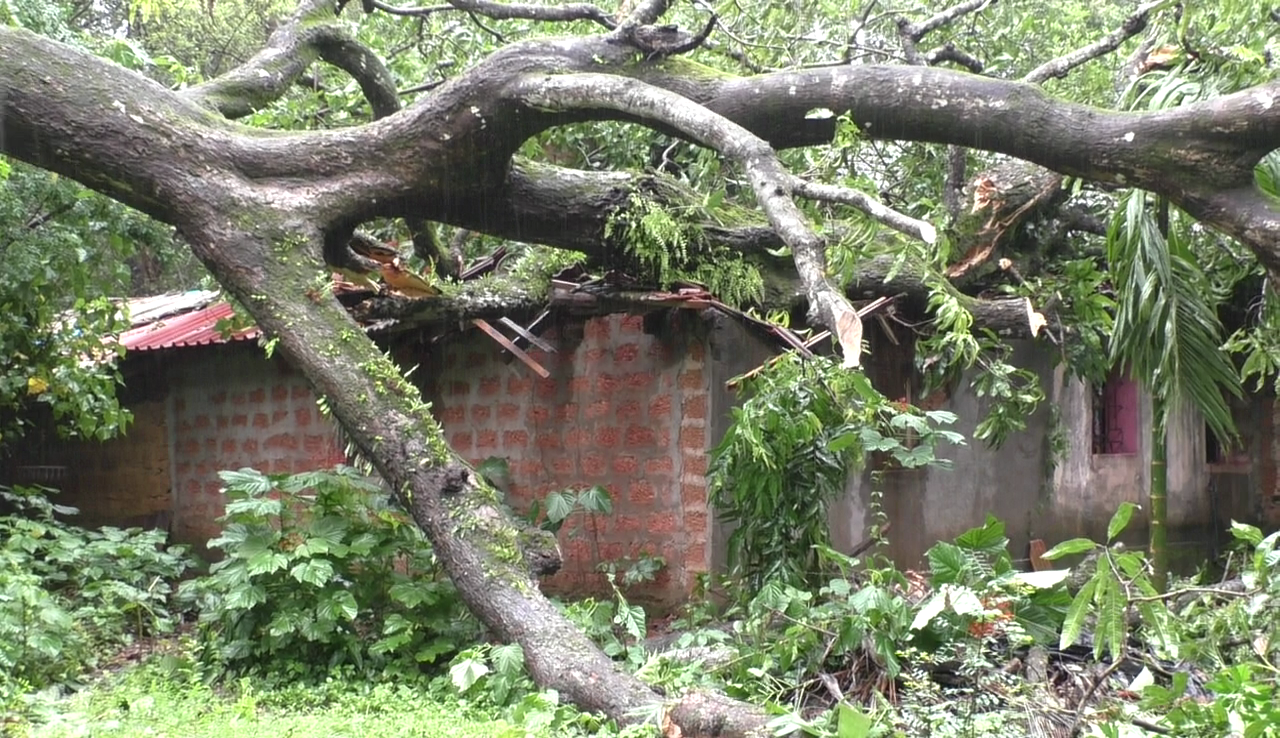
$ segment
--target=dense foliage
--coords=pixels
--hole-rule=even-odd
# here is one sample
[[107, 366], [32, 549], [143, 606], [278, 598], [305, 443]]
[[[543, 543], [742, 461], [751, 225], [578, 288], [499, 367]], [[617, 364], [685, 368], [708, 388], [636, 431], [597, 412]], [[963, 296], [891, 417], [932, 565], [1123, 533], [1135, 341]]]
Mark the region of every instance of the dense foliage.
[[479, 633], [444, 577], [422, 533], [403, 513], [389, 506], [386, 492], [348, 466], [333, 470], [270, 476], [249, 469], [221, 472], [227, 496], [222, 534], [208, 544], [226, 554], [211, 567], [209, 576], [184, 584], [181, 594], [199, 608], [205, 662], [214, 672], [245, 673], [256, 672], [308, 679], [329, 673], [412, 674], [459, 651]]
[[829, 505], [844, 494], [849, 475], [861, 471], [870, 455], [875, 465], [914, 468], [932, 464], [946, 466], [935, 454], [940, 443], [963, 443], [962, 435], [942, 428], [956, 419], [946, 411], [923, 411], [899, 401], [890, 401], [874, 389], [865, 375], [845, 370], [835, 361], [821, 356], [808, 361], [792, 354], [742, 384], [744, 402], [732, 410], [732, 422], [718, 446], [712, 451], [709, 478], [713, 504], [721, 518], [735, 524], [727, 542], [730, 568], [742, 577], [743, 593], [756, 593], [766, 581], [799, 587], [817, 587], [829, 572], [822, 564], [823, 550], [830, 550]]
[[10, 511], [0, 517], [0, 713], [18, 703], [23, 692], [77, 679], [86, 670], [100, 664], [117, 647], [133, 640], [173, 631], [180, 615], [172, 600], [172, 583], [194, 563], [184, 547], [166, 547], [164, 532], [109, 528], [88, 530], [63, 521], [77, 510], [52, 503], [45, 488], [0, 488], [0, 508]]
[[[115, 399], [119, 375], [114, 364], [118, 352], [101, 340], [129, 327], [119, 298], [195, 286], [205, 274], [175, 239], [172, 229], [66, 178], [0, 157], [0, 312], [6, 317], [0, 324], [0, 449], [18, 441], [36, 424], [68, 436], [96, 439], [109, 438], [125, 428], [130, 415]], [[124, 43], [80, 34], [71, 22], [69, 8], [52, 3], [0, 4], [0, 21], [23, 26], [71, 43], [88, 46], [129, 66]]]
[[[649, 655], [637, 646], [647, 624], [624, 597], [574, 611], [584, 629], [669, 694], [704, 684], [771, 707], [781, 729], [849, 736], [904, 732], [956, 735], [1024, 729], [1037, 693], [1014, 690], [996, 661], [1056, 642], [1060, 652], [1089, 632], [1093, 657], [1109, 656], [1111, 674], [1129, 664], [1135, 632], [1160, 664], [1220, 633], [1235, 651], [1196, 656], [1221, 673], [1206, 684], [1221, 697], [1211, 707], [1183, 699], [1188, 677], [1152, 675], [1141, 720], [1159, 713], [1188, 734], [1220, 734], [1224, 726], [1262, 736], [1273, 721], [1274, 649], [1252, 619], [1271, 616], [1275, 540], [1242, 525], [1234, 531], [1248, 546], [1242, 591], [1179, 602], [1162, 596], [1164, 569], [1136, 554], [1069, 541], [1054, 555], [1093, 550], [1095, 565], [1077, 591], [1014, 574], [996, 522], [931, 550], [929, 590], [888, 566], [860, 572], [825, 548], [824, 507], [868, 451], [901, 465], [929, 463], [947, 417], [886, 404], [859, 373], [835, 372], [821, 362], [790, 363], [762, 376], [716, 456], [717, 501], [739, 524], [733, 550], [748, 584], [731, 628], [688, 634], [689, 642], [732, 649], [728, 663], [715, 667]], [[1035, 375], [1011, 364], [1009, 342], [976, 324], [970, 309], [994, 293], [1021, 294], [1071, 372], [1096, 381], [1117, 365], [1139, 374], [1157, 400], [1157, 427], [1180, 403], [1193, 403], [1224, 442], [1234, 434], [1223, 394], [1237, 392], [1241, 375], [1266, 383], [1280, 366], [1280, 307], [1257, 257], [1200, 225], [1167, 201], [1124, 186], [1059, 179], [1011, 213], [985, 207], [1006, 196], [991, 176], [1002, 157], [921, 143], [872, 140], [841, 112], [815, 108], [810, 116], [840, 118], [833, 147], [782, 152], [783, 163], [807, 179], [853, 188], [940, 233], [936, 241], [884, 229], [862, 210], [810, 200], [800, 206], [826, 237], [830, 277], [847, 284], [876, 259], [924, 287], [909, 328], [930, 386], [968, 380], [990, 408], [975, 436], [998, 446], [1044, 401]], [[200, 657], [230, 673], [275, 668], [303, 676], [334, 665], [363, 673], [406, 673], [451, 655], [450, 681], [461, 694], [483, 689], [487, 706], [528, 706], [522, 720], [573, 721], [555, 695], [530, 693], [513, 646], [473, 646], [424, 544], [402, 515], [368, 500], [371, 490], [347, 473], [276, 478], [243, 471], [226, 477], [234, 496], [218, 546], [229, 555], [211, 576], [187, 587], [205, 615]], [[1133, 110], [1171, 109], [1273, 79], [1278, 27], [1245, 0], [1198, 5], [1157, 1], [1137, 20], [1129, 3], [1062, 0], [1051, 9], [1029, 2], [963, 3], [931, 25], [917, 3], [723, 2], [679, 4], [666, 19], [695, 29], [713, 9], [720, 23], [708, 42], [671, 64], [686, 79], [841, 63], [957, 64], [994, 79], [1027, 79], [1068, 100]], [[64, 432], [104, 438], [127, 421], [112, 396], [116, 379], [98, 338], [124, 325], [110, 297], [163, 284], [173, 234], [74, 185], [0, 160], [0, 224], [4, 276], [0, 307], [16, 318], [0, 328], [0, 444], [24, 432], [33, 407], [47, 406]], [[646, 184], [603, 218], [605, 238], [621, 237], [625, 266], [665, 288], [696, 279], [734, 303], [789, 302], [768, 280], [769, 255], [708, 248], [707, 232], [760, 221], [742, 163], [628, 123], [560, 125], [523, 143], [523, 156], [582, 171], [644, 170]], [[0, 2], [0, 23], [20, 25], [87, 48], [181, 90], [244, 61], [274, 28], [277, 2], [110, 1], [102, 3]], [[457, 3], [431, 8], [345, 9], [359, 39], [386, 61], [406, 101], [435, 89], [499, 48], [550, 33], [587, 33], [587, 21], [554, 26], [519, 18], [486, 19], [485, 4]], [[253, 127], [284, 130], [348, 128], [373, 117], [359, 86], [332, 68], [318, 67], [243, 120]], [[1078, 68], [1041, 73], [1041, 63], [1110, 34], [1119, 40], [1107, 55]], [[491, 252], [498, 239], [428, 225], [466, 257]], [[14, 579], [21, 625], [44, 585], [25, 561]], [[406, 222], [381, 220], [366, 224], [373, 235], [396, 244], [411, 239]], [[1280, 170], [1274, 153], [1257, 167], [1258, 183], [1274, 198]], [[584, 503], [580, 491], [551, 500], [558, 513]], [[874, 688], [854, 696], [850, 674]], [[136, 267], [127, 282], [118, 264], [133, 257]], [[944, 705], [967, 699], [963, 720]], [[1117, 514], [1113, 538], [1132, 510]]]

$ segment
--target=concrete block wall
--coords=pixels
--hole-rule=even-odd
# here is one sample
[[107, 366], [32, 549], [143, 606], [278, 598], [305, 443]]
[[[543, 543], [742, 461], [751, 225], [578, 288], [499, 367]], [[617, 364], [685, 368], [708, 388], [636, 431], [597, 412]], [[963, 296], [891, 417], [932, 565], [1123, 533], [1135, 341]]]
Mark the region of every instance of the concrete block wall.
[[476, 330], [436, 351], [428, 369], [420, 370], [452, 448], [476, 464], [493, 455], [507, 460], [512, 479], [507, 499], [518, 512], [554, 490], [601, 485], [609, 491], [614, 504], [613, 515], [584, 520], [569, 519], [560, 534], [566, 566], [543, 584], [550, 592], [579, 593], [605, 590], [605, 579], [595, 571], [598, 563], [647, 552], [663, 556], [667, 565], [655, 583], [637, 588], [633, 596], [656, 604], [678, 602], [710, 564], [709, 515], [705, 477], [707, 467], [709, 374], [705, 358], [705, 342], [696, 331], [677, 329], [675, 338], [661, 339], [646, 333], [641, 316], [616, 315], [562, 324], [542, 336], [557, 348], [557, 353], [531, 352], [552, 376], [543, 380], [522, 363], [508, 358], [493, 340]]
[[257, 346], [231, 345], [190, 349], [179, 354], [171, 370], [169, 398], [172, 430], [174, 495], [172, 533], [176, 540], [201, 546], [220, 531], [216, 519], [224, 512], [219, 471], [251, 467], [267, 473], [302, 472], [346, 462], [331, 421], [320, 414], [315, 398], [305, 380], [280, 359], [266, 360]]
[[[81, 512], [69, 521], [88, 528], [106, 525], [121, 527], [166, 528], [169, 524], [171, 513], [171, 492], [166, 403], [162, 400], [148, 399], [129, 403], [134, 418], [126, 432], [106, 443], [90, 440], [60, 439], [50, 430], [40, 438], [28, 441], [31, 445], [18, 447], [18, 456], [10, 460], [9, 468], [0, 470], [0, 484], [38, 484], [58, 489], [54, 502], [76, 508]], [[55, 475], [31, 475], [35, 469], [58, 469]]]
[[1280, 422], [1280, 405], [1274, 396], [1267, 396], [1261, 409], [1258, 433], [1258, 445], [1264, 452], [1260, 454], [1259, 473], [1261, 483], [1258, 497], [1260, 518], [1266, 526], [1272, 529], [1280, 528], [1280, 479], [1277, 474], [1277, 470], [1280, 466], [1280, 440], [1275, 431]]

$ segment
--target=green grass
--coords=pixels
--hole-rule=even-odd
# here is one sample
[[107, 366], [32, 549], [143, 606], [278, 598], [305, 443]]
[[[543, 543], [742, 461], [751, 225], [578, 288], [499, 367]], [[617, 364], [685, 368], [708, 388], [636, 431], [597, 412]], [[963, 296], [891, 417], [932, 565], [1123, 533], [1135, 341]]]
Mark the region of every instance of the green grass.
[[217, 691], [198, 681], [167, 676], [158, 668], [141, 666], [99, 682], [67, 698], [46, 701], [38, 707], [39, 723], [19, 726], [15, 735], [33, 738], [141, 737], [152, 738], [271, 738], [324, 736], [334, 738], [381, 738], [423, 736], [457, 738], [525, 738], [526, 730], [472, 713], [455, 699], [427, 694], [426, 689], [415, 686], [329, 682], [320, 685], [257, 689], [249, 679]]

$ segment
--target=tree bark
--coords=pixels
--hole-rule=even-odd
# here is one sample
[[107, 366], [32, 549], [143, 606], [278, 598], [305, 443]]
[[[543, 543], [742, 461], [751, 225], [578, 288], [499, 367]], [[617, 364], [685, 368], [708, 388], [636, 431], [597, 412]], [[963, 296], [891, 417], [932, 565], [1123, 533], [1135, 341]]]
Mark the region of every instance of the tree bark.
[[[598, 235], [636, 181], [627, 175], [580, 173], [512, 162], [521, 143], [542, 130], [580, 120], [629, 120], [718, 148], [746, 168], [770, 227], [715, 232], [724, 243], [760, 244], [770, 236], [793, 247], [806, 297], [820, 319], [841, 336], [847, 301], [826, 281], [821, 244], [791, 201], [806, 190], [782, 169], [769, 148], [826, 144], [834, 132], [834, 121], [807, 117], [812, 109], [846, 110], [871, 138], [936, 142], [1005, 153], [1072, 176], [1151, 189], [1250, 247], [1274, 273], [1280, 274], [1280, 206], [1254, 188], [1252, 167], [1280, 141], [1280, 82], [1186, 108], [1151, 114], [1120, 114], [1057, 100], [1034, 86], [921, 67], [837, 66], [740, 78], [721, 76], [663, 54], [639, 53], [636, 44], [666, 4], [649, 0], [608, 36], [539, 40], [509, 46], [404, 110], [362, 127], [309, 133], [255, 132], [227, 121], [282, 90], [317, 57], [361, 74], [363, 53], [324, 20], [333, 0], [311, 0], [263, 53], [224, 80], [180, 94], [85, 52], [12, 28], [0, 27], [0, 151], [75, 180], [177, 227], [197, 255], [327, 401], [337, 421], [403, 501], [430, 540], [467, 604], [499, 638], [522, 645], [533, 679], [583, 707], [629, 723], [639, 710], [660, 707], [685, 737], [764, 735], [764, 712], [717, 695], [693, 694], [668, 702], [614, 665], [543, 598], [523, 562], [517, 527], [501, 510], [498, 494], [448, 448], [422, 397], [366, 336], [328, 290], [324, 257], [362, 222], [382, 216], [441, 222], [497, 236], [572, 248], [613, 248]], [[385, 78], [360, 76], [372, 100], [385, 100]], [[636, 89], [623, 105], [613, 93]]]

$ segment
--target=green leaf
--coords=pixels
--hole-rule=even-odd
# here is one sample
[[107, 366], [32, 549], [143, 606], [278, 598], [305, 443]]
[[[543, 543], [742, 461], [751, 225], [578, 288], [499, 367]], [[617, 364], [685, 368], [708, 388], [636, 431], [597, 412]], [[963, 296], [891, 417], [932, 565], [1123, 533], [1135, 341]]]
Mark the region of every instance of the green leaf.
[[1066, 613], [1058, 648], [1064, 649], [1074, 645], [1078, 639], [1097, 585], [1096, 576], [1085, 583], [1072, 601]]
[[971, 550], [987, 553], [996, 553], [1003, 552], [1009, 543], [1005, 535], [1005, 523], [989, 513], [983, 525], [969, 530], [956, 537], [955, 541], [958, 546]]
[[247, 560], [246, 569], [250, 575], [259, 575], [268, 574], [286, 568], [291, 560], [285, 553], [264, 550], [254, 554]]
[[453, 665], [450, 669], [451, 680], [457, 690], [461, 693], [465, 693], [490, 671], [488, 666], [481, 661], [474, 659], [467, 659]]
[[503, 458], [495, 456], [490, 456], [483, 460], [477, 468], [477, 472], [493, 485], [504, 486], [510, 481], [511, 477], [509, 464], [507, 460]]
[[910, 626], [910, 630], [919, 630], [929, 625], [929, 623], [947, 608], [947, 599], [945, 591], [938, 591], [923, 603], [917, 612]]
[[1121, 504], [1114, 514], [1109, 523], [1107, 533], [1107, 539], [1108, 543], [1114, 540], [1119, 533], [1123, 531], [1130, 521], [1135, 510], [1140, 509], [1134, 503], [1125, 501]]
[[561, 523], [572, 514], [576, 505], [576, 495], [571, 491], [553, 491], [546, 497], [546, 518], [553, 523]]
[[1047, 560], [1055, 560], [1063, 557], [1087, 552], [1098, 546], [1095, 542], [1086, 538], [1076, 538], [1061, 543], [1055, 546], [1041, 556]]
[[1263, 535], [1260, 529], [1251, 525], [1237, 522], [1233, 520], [1231, 524], [1231, 534], [1238, 540], [1244, 541], [1252, 546], [1256, 546], [1261, 543], [1263, 539]]
[[317, 613], [320, 617], [335, 620], [343, 619], [350, 621], [355, 619], [359, 611], [354, 596], [350, 591], [344, 589], [332, 591], [326, 599], [320, 602], [317, 608]]
[[583, 490], [578, 494], [577, 501], [587, 512], [610, 516], [613, 510], [612, 499], [607, 489], [602, 486], [596, 485]]
[[837, 738], [870, 738], [874, 722], [871, 717], [856, 707], [846, 702], [841, 702], [838, 707]]
[[932, 575], [931, 580], [935, 586], [943, 584], [961, 582], [969, 560], [964, 551], [956, 545], [946, 542], [939, 542], [930, 548], [926, 553]]
[[327, 559], [314, 558], [302, 562], [294, 566], [290, 571], [291, 576], [299, 582], [309, 584], [316, 587], [322, 587], [328, 584], [334, 577], [335, 572], [332, 564]]
[[622, 627], [626, 633], [634, 639], [639, 640], [643, 638], [645, 633], [645, 612], [642, 606], [621, 603], [614, 618], [614, 623]]
[[415, 608], [428, 600], [428, 593], [423, 583], [411, 581], [398, 582], [390, 587], [388, 591], [389, 596], [396, 602], [410, 609]]
[[218, 475], [228, 491], [235, 491], [253, 495], [260, 495], [270, 491], [275, 487], [272, 481], [264, 474], [254, 469], [248, 468], [243, 468], [235, 471], [227, 470], [219, 471]]
[[517, 644], [504, 644], [494, 648], [491, 653], [491, 657], [496, 673], [506, 675], [517, 675], [524, 669], [524, 655], [521, 647]]
[[309, 532], [312, 537], [322, 539], [333, 545], [341, 544], [349, 528], [350, 524], [346, 518], [336, 515], [330, 515], [314, 519], [309, 527]]

